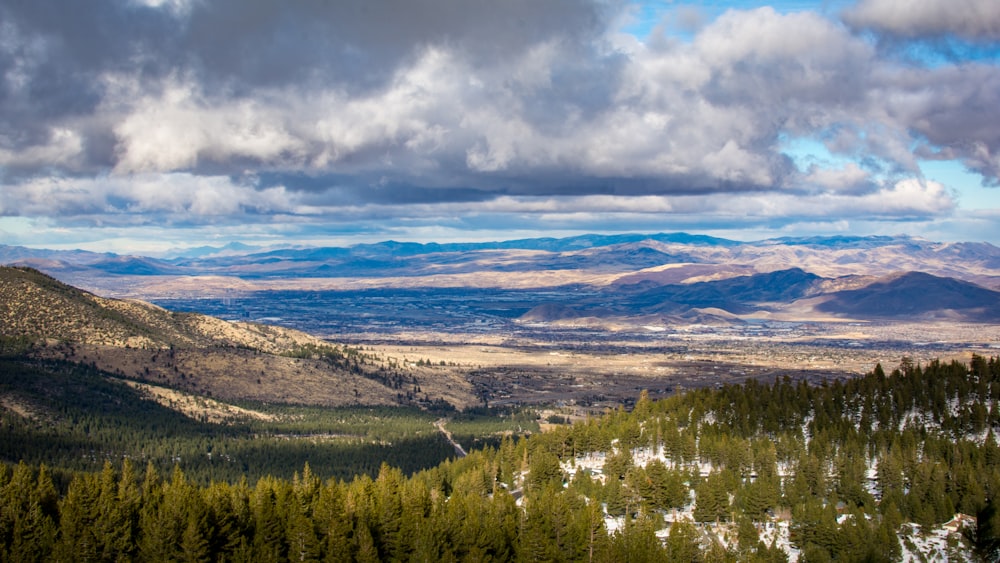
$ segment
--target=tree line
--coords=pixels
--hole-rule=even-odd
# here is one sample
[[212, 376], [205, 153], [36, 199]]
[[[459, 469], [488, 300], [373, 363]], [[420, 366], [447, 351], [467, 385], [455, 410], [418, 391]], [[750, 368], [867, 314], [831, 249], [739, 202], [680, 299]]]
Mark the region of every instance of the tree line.
[[[1000, 557], [1000, 519], [994, 510], [1000, 494], [1000, 450], [993, 432], [999, 426], [1000, 360], [975, 356], [969, 364], [933, 362], [923, 367], [905, 359], [888, 374], [879, 366], [866, 376], [814, 386], [787, 378], [693, 391], [654, 402], [644, 394], [630, 412], [623, 409], [523, 439], [505, 437], [499, 443], [412, 473], [383, 464], [374, 475], [363, 474], [347, 479], [316, 475], [312, 461], [289, 479], [272, 477], [196, 484], [179, 467], [166, 476], [151, 464], [141, 473], [128, 462], [74, 475], [61, 491], [45, 466], [22, 464], [0, 472], [0, 559], [23, 561], [66, 560], [183, 561], [787, 561], [787, 553], [774, 541], [762, 542], [760, 530], [776, 522], [787, 522], [800, 561], [891, 561], [899, 559], [908, 536], [941, 525], [959, 511], [979, 518], [964, 538], [987, 561]], [[584, 471], [587, 459], [601, 459], [600, 471]], [[621, 524], [609, 531], [609, 517]]]

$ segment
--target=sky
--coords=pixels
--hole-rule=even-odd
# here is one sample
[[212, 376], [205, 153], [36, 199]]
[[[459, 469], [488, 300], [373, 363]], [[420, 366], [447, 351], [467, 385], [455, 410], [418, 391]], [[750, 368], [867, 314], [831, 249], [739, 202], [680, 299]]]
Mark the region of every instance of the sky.
[[392, 239], [423, 242], [480, 241], [592, 233], [688, 231], [747, 241], [786, 236], [903, 234], [941, 241], [984, 241], [1000, 245], [1000, 4], [995, 0], [791, 0], [779, 2], [650, 0], [292, 0], [0, 0], [0, 244], [142, 253], [233, 242], [261, 245], [346, 245]]

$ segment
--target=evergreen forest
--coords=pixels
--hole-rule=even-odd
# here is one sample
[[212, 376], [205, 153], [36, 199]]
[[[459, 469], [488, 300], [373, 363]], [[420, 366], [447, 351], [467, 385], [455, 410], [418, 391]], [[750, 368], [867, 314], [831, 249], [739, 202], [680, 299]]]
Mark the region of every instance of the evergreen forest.
[[[247, 454], [244, 474], [216, 473], [179, 462], [166, 469], [150, 457], [144, 467], [117, 453], [113, 429], [74, 426], [76, 435], [48, 444], [44, 429], [17, 438], [25, 429], [6, 414], [2, 422], [4, 457], [24, 451], [23, 462], [0, 467], [0, 561], [789, 561], [895, 561], [919, 551], [925, 536], [960, 514], [969, 516], [941, 546], [941, 558], [1000, 559], [1000, 447], [993, 432], [1000, 426], [1000, 359], [973, 356], [970, 362], [915, 364], [905, 358], [888, 373], [880, 365], [862, 377], [813, 386], [787, 378], [686, 392], [656, 402], [643, 395], [631, 411], [621, 409], [521, 439], [508, 435], [463, 457], [425, 464], [390, 458], [397, 444], [383, 443], [387, 461], [373, 471], [341, 472], [321, 441], [302, 454], [300, 467], [288, 478], [252, 467], [261, 451]], [[82, 470], [59, 452], [80, 450], [75, 440], [89, 444], [102, 469]], [[90, 392], [102, 394], [124, 412], [132, 401], [97, 385]], [[155, 435], [153, 427], [166, 421], [167, 414], [145, 413], [147, 428], [129, 436]], [[211, 433], [192, 420], [185, 436]], [[29, 443], [9, 446], [8, 439], [35, 440], [36, 452]], [[48, 366], [47, 374], [85, 368]]]

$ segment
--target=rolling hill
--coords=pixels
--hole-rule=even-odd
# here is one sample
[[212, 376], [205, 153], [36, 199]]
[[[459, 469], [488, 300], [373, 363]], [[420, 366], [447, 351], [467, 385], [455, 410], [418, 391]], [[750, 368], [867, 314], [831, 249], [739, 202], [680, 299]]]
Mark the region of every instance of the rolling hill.
[[0, 336], [25, 338], [42, 341], [68, 342], [81, 345], [159, 349], [173, 347], [213, 347], [250, 348], [270, 353], [286, 352], [298, 346], [320, 343], [306, 334], [286, 329], [246, 323], [231, 323], [196, 314], [173, 313], [141, 301], [106, 299], [65, 284], [34, 269], [0, 267]]
[[231, 401], [250, 400], [307, 405], [420, 405], [444, 402], [460, 407], [475, 402], [467, 383], [442, 368], [408, 366], [405, 361], [363, 353], [357, 349], [335, 345], [294, 330], [252, 323], [229, 322], [200, 314], [172, 312], [144, 302], [103, 298], [60, 282], [34, 269], [0, 267], [0, 338], [30, 346], [29, 357], [83, 363], [124, 379], [146, 382], [204, 396]]

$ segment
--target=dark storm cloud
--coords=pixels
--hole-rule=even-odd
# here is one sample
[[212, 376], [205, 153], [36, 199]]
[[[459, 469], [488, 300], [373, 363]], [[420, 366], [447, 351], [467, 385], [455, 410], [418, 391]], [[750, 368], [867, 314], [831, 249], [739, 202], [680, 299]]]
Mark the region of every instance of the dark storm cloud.
[[103, 97], [103, 89], [98, 79], [103, 72], [136, 72], [143, 76], [160, 76], [174, 65], [171, 59], [153, 55], [161, 48], [171, 44], [176, 33], [176, 21], [160, 11], [100, 0], [83, 0], [71, 2], [17, 0], [0, 5], [0, 69], [4, 79], [0, 88], [0, 112], [6, 144], [13, 147], [40, 145], [48, 141], [51, 123], [65, 120], [85, 120], [92, 118]]
[[[282, 3], [263, 0], [190, 1], [153, 6], [137, 1], [84, 0], [69, 2], [53, 0], [16, 0], [0, 7], [0, 72], [5, 77], [0, 92], [3, 147], [15, 151], [52, 144], [53, 128], [72, 127], [81, 137], [84, 154], [74, 162], [55, 163], [71, 170], [114, 165], [117, 157], [112, 131], [121, 108], [107, 107], [114, 80], [131, 79], [136, 83], [125, 96], [157, 95], [179, 77], [196, 83], [200, 94], [218, 103], [219, 98], [242, 99], [257, 97], [260, 89], [294, 86], [297, 91], [321, 92], [330, 89], [356, 94], [380, 88], [427, 46], [444, 45], [457, 52], [475, 68], [514, 56], [541, 41], [557, 39], [579, 52], [588, 51], [594, 37], [603, 32], [611, 6], [559, 0], [545, 3], [521, 0], [507, 2], [422, 0], [385, 2], [332, 2], [317, 0]], [[12, 171], [32, 162], [4, 162]], [[539, 115], [548, 114], [544, 101], [535, 101]]]
[[845, 21], [854, 27], [871, 29], [892, 36], [909, 39], [923, 39], [948, 36], [956, 36], [967, 40], [986, 42], [1000, 42], [1000, 10], [994, 0], [863, 0], [843, 14]]
[[584, 46], [603, 31], [614, 6], [563, 0], [536, 2], [528, 0], [455, 2], [448, 0], [348, 1], [304, 0], [284, 3], [267, 0], [194, 0], [156, 6], [151, 2], [120, 0], [78, 0], [70, 3], [57, 0], [15, 0], [1, 8], [5, 23], [28, 40], [42, 39], [53, 56], [46, 61], [50, 68], [75, 69], [79, 75], [114, 69], [140, 69], [153, 75], [191, 64], [211, 77], [257, 86], [318, 77], [347, 84], [390, 72], [404, 59], [412, 55], [415, 46], [448, 43], [485, 65], [508, 57], [536, 43], [556, 37]]

